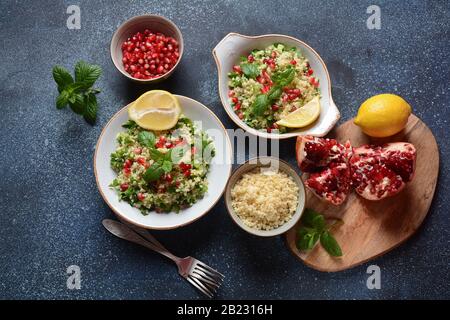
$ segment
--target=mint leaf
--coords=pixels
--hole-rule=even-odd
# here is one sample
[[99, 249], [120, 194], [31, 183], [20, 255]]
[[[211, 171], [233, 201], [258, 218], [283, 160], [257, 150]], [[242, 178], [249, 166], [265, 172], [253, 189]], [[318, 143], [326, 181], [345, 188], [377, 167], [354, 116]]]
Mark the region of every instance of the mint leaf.
[[75, 69], [75, 81], [78, 82], [84, 82], [87, 87], [91, 87], [100, 76], [102, 72], [102, 68], [96, 65], [91, 65], [83, 61], [80, 61], [76, 64]]
[[267, 108], [269, 104], [269, 100], [267, 95], [263, 94], [259, 94], [256, 98], [251, 107], [252, 108], [252, 112], [256, 115], [259, 116], [263, 115]]
[[70, 96], [68, 92], [64, 90], [59, 95], [56, 100], [56, 105], [57, 109], [61, 109], [65, 107], [68, 103]]
[[256, 78], [259, 74], [260, 73], [258, 68], [255, 64], [247, 63], [242, 63], [241, 65], [241, 69], [245, 76], [246, 76], [249, 78]]
[[304, 226], [317, 229], [320, 232], [324, 230], [326, 225], [324, 217], [320, 214], [311, 209], [306, 209], [302, 216], [301, 221]]
[[274, 85], [269, 91], [267, 94], [268, 95], [268, 99], [272, 101], [279, 99], [282, 93], [282, 87], [279, 85]]
[[338, 243], [334, 237], [333, 237], [329, 231], [325, 231], [320, 235], [320, 240], [321, 244], [323, 247], [331, 256], [338, 257], [342, 256], [342, 251]]
[[311, 250], [315, 245], [319, 239], [320, 237], [320, 233], [313, 229], [303, 227], [299, 229], [297, 236], [297, 248], [302, 251]]
[[152, 132], [146, 131], [140, 131], [138, 135], [138, 141], [140, 144], [149, 148], [154, 148], [155, 144], [155, 140], [156, 140], [155, 136]]
[[85, 104], [86, 108], [84, 111], [83, 116], [86, 121], [91, 124], [95, 123], [96, 119], [97, 111], [98, 107], [97, 100], [95, 94], [89, 94], [85, 99]]
[[143, 175], [143, 179], [147, 182], [150, 182], [158, 180], [164, 172], [163, 168], [161, 167], [159, 163], [155, 162], [145, 171]]
[[76, 93], [74, 94], [72, 94], [72, 101], [69, 101], [70, 109], [71, 107], [72, 111], [76, 113], [76, 114], [83, 115], [85, 111], [85, 98], [82, 94]]
[[54, 79], [57, 84], [60, 91], [61, 92], [68, 85], [74, 82], [74, 81], [71, 75], [68, 70], [63, 67], [59, 66], [54, 66], [52, 73]]
[[273, 74], [271, 78], [272, 78], [273, 82], [274, 82], [283, 87], [286, 86], [291, 83], [295, 76], [295, 69], [290, 66], [281, 72], [277, 72]]
[[167, 160], [164, 160], [161, 165], [161, 167], [164, 171], [164, 172], [168, 173], [172, 171], [172, 162]]
[[133, 129], [137, 127], [137, 125], [133, 120], [129, 120], [121, 126], [124, 128], [131, 129]]
[[165, 154], [161, 152], [154, 148], [150, 148], [149, 151], [151, 157], [155, 162], [162, 161], [164, 160], [165, 156]]

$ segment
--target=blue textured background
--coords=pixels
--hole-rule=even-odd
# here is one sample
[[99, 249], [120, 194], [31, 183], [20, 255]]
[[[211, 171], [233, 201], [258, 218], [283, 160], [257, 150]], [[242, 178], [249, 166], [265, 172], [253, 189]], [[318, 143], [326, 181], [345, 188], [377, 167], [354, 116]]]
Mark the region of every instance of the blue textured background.
[[[377, 93], [392, 92], [402, 95], [411, 103], [415, 113], [430, 126], [440, 145], [441, 163], [439, 182], [429, 215], [415, 236], [399, 248], [372, 262], [380, 266], [382, 271], [382, 290], [368, 290], [365, 285], [367, 264], [341, 273], [328, 274], [315, 271], [303, 265], [288, 251], [282, 238], [266, 239], [255, 238], [238, 229], [227, 215], [222, 201], [205, 217], [190, 226], [170, 232], [153, 232], [157, 237], [177, 254], [195, 256], [222, 271], [227, 276], [218, 298], [274, 298], [279, 299], [328, 298], [450, 298], [449, 242], [450, 234], [449, 209], [450, 179], [449, 175], [450, 67], [450, 5], [448, 1], [284, 1], [278, 5], [273, 1], [209, 1], [190, 1], [2, 1], [0, 8], [1, 51], [0, 182], [0, 298], [93, 298], [108, 299], [199, 298], [197, 292], [186, 282], [180, 279], [170, 262], [151, 252], [113, 237], [102, 228], [101, 219], [113, 216], [97, 191], [92, 166], [94, 147], [102, 127], [115, 112], [148, 89], [161, 88], [199, 100], [214, 110], [228, 128], [235, 127], [222, 108], [218, 95], [215, 65], [210, 51], [222, 37], [233, 31], [251, 35], [278, 33], [291, 35], [307, 42], [319, 52], [327, 64], [332, 78], [334, 100], [342, 112], [342, 121], [352, 117], [363, 100]], [[109, 42], [113, 32], [127, 18], [147, 12], [161, 14], [173, 20], [182, 30], [185, 41], [185, 54], [177, 71], [168, 81], [156, 86], [140, 86], [129, 82], [114, 68], [109, 56]], [[101, 65], [105, 72], [97, 85], [103, 90], [99, 97], [100, 109], [97, 123], [93, 128], [68, 110], [56, 111], [54, 103], [57, 93], [51, 74], [52, 65], [59, 64], [72, 68], [79, 58]], [[82, 269], [82, 290], [69, 291], [66, 287], [66, 268], [74, 263]], [[71, 4], [81, 5], [82, 30], [67, 30], [65, 9]], [[382, 30], [366, 29], [366, 8], [372, 4], [380, 5], [382, 12]], [[282, 142], [282, 157], [294, 164], [294, 140]]]

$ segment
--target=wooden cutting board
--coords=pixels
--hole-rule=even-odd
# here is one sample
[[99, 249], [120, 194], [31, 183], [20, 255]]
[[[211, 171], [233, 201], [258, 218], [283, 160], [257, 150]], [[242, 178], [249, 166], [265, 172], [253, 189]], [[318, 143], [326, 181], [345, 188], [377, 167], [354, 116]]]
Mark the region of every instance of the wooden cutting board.
[[328, 217], [334, 217], [342, 219], [345, 223], [331, 230], [343, 250], [343, 256], [339, 258], [331, 258], [320, 245], [315, 246], [310, 252], [299, 252], [296, 246], [296, 234], [298, 225], [286, 233], [287, 244], [292, 252], [307, 265], [320, 271], [331, 272], [344, 270], [363, 263], [380, 256], [396, 247], [408, 239], [419, 227], [427, 214], [432, 201], [437, 182], [439, 167], [439, 153], [437, 143], [430, 129], [416, 116], [411, 115], [405, 130], [393, 137], [378, 139], [368, 137], [350, 120], [346, 122], [333, 131], [328, 135], [342, 142], [349, 140], [353, 146], [371, 143], [377, 144], [381, 143], [403, 141], [413, 143], [417, 149], [416, 172], [414, 179], [396, 196], [378, 201], [365, 200], [354, 192], [348, 196], [347, 201], [340, 206], [334, 206], [323, 202], [315, 196], [308, 189], [306, 207], [314, 209]]

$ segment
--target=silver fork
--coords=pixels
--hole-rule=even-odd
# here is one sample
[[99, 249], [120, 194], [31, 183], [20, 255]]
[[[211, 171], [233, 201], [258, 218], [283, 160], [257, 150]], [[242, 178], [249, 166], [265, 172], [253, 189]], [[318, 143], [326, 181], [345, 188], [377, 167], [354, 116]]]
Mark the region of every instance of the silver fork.
[[124, 221], [120, 222], [115, 220], [107, 219], [102, 220], [103, 225], [109, 232], [118, 237], [143, 246], [161, 254], [172, 260], [178, 267], [178, 273], [195, 287], [208, 297], [212, 298], [221, 284], [224, 278], [222, 274], [200, 261], [190, 256], [183, 258], [178, 257], [169, 252], [160, 242], [144, 229], [132, 225]]

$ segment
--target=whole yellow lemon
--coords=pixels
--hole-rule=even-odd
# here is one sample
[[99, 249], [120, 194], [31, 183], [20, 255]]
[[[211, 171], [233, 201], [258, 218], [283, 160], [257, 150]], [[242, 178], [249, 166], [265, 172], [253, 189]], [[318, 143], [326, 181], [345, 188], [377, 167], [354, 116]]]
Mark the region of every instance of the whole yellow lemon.
[[392, 94], [380, 94], [367, 99], [360, 107], [354, 122], [357, 125], [361, 128], [363, 132], [372, 137], [387, 137], [395, 134], [401, 131], [407, 124], [408, 118], [411, 113], [411, 107], [402, 97]]

